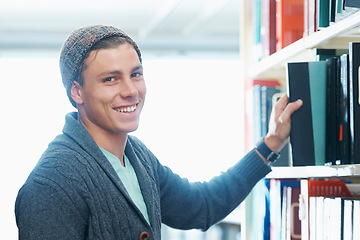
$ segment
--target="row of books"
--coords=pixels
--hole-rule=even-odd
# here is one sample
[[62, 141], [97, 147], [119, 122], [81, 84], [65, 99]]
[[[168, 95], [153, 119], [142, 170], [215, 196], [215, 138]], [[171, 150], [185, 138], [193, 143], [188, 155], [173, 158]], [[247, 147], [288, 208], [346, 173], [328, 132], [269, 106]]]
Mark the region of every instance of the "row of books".
[[299, 217], [299, 206], [300, 184], [299, 180], [295, 180], [287, 179], [289, 180], [270, 179], [269, 182], [269, 195], [267, 203], [269, 205], [270, 235], [270, 240], [296, 240], [301, 240], [301, 223]]
[[299, 202], [300, 206], [299, 215], [301, 222], [302, 240], [329, 239], [359, 240], [360, 238], [359, 232], [360, 214], [358, 207], [359, 201], [359, 184], [346, 184], [345, 182], [338, 180], [300, 180], [300, 195]]
[[255, 0], [253, 3], [253, 23], [254, 35], [255, 57], [254, 61], [258, 61], [265, 57], [270, 55], [281, 49], [302, 38], [320, 30], [332, 24], [341, 20], [358, 11], [360, 7], [360, 2], [356, 0]]
[[292, 166], [302, 166], [332, 164], [360, 164], [360, 106], [359, 83], [360, 51], [360, 43], [349, 43], [349, 49], [346, 53], [339, 55], [344, 51], [339, 51], [333, 50], [333, 56], [329, 55], [322, 55], [319, 50], [319, 61], [309, 62], [298, 62], [288, 63], [287, 68], [288, 75], [287, 80], [288, 93], [290, 102], [299, 99], [303, 99], [303, 106], [296, 112], [292, 116], [291, 122], [290, 145]]
[[310, 233], [309, 240], [324, 239], [360, 240], [360, 199], [354, 198], [332, 197], [334, 198], [318, 196], [320, 197], [310, 197], [309, 202], [309, 231]]
[[[259, 203], [258, 208], [262, 211], [256, 211], [257, 215], [253, 220], [264, 229], [257, 229], [261, 234], [255, 239], [268, 240], [307, 240], [334, 239], [359, 240], [360, 206], [358, 195], [356, 195], [360, 188], [359, 184], [348, 184], [352, 186], [352, 193], [349, 189], [347, 184], [341, 180], [289, 179], [264, 179], [261, 183], [265, 191], [263, 193], [265, 201]], [[324, 238], [330, 234], [333, 234], [328, 238]]]
[[255, 50], [256, 52], [254, 61], [258, 61], [264, 57], [268, 56], [288, 45], [303, 37], [304, 27], [304, 0], [255, 0], [253, 8], [254, 10], [253, 14], [254, 44]]
[[305, 22], [305, 30], [304, 35], [306, 36], [311, 34], [343, 19], [353, 14], [359, 10], [360, 5], [359, 1], [355, 0], [309, 0], [304, 0], [304, 4], [305, 8], [304, 12], [305, 16], [304, 18]]

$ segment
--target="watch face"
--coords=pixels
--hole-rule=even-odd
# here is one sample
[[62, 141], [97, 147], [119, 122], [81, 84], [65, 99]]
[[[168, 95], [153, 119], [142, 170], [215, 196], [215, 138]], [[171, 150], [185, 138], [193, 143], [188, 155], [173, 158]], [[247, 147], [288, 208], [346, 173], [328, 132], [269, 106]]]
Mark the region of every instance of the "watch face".
[[277, 152], [271, 152], [267, 158], [267, 159], [269, 162], [273, 162], [277, 160], [280, 156], [281, 155]]

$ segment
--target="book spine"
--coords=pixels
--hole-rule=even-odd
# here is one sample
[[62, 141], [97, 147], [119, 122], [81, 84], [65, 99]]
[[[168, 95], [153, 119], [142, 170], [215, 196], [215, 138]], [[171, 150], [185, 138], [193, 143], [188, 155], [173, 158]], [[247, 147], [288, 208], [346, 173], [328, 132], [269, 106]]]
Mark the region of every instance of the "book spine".
[[327, 79], [326, 72], [326, 61], [320, 61], [316, 62], [308, 62], [309, 74], [311, 111], [313, 131], [313, 137], [315, 160], [315, 165], [325, 165], [325, 160], [326, 122], [326, 83]]
[[350, 132], [349, 123], [349, 87], [348, 82], [349, 75], [348, 68], [349, 62], [349, 58], [348, 54], [343, 54], [340, 58], [340, 77], [339, 100], [339, 115], [338, 122], [338, 142], [339, 148], [338, 155], [338, 159], [340, 162], [340, 164], [350, 164], [349, 155], [349, 136]]
[[336, 165], [336, 138], [337, 140], [336, 131], [336, 123], [337, 119], [336, 115], [337, 109], [337, 99], [336, 88], [338, 79], [338, 58], [334, 57], [326, 60], [327, 68], [326, 104], [326, 148], [325, 159], [327, 163], [331, 163], [332, 165]]
[[318, 29], [320, 28], [324, 28], [329, 26], [329, 7], [330, 3], [329, 0], [317, 0], [318, 6], [317, 12], [318, 18], [317, 25], [318, 23]]
[[349, 115], [350, 135], [350, 163], [354, 164], [356, 163], [360, 163], [360, 106], [359, 83], [360, 51], [360, 43], [350, 43], [349, 46], [349, 109], [350, 117]]
[[261, 127], [261, 107], [262, 101], [261, 86], [258, 85], [253, 87], [253, 144], [255, 144], [262, 138]]

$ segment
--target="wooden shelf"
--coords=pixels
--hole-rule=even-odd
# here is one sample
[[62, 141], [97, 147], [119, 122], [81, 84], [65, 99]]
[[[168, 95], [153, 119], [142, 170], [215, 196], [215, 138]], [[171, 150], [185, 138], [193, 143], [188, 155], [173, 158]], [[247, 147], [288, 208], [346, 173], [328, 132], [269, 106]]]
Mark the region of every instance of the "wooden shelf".
[[261, 79], [278, 78], [283, 79], [286, 75], [286, 62], [312, 61], [315, 60], [315, 56], [313, 52], [313, 48], [327, 48], [348, 49], [348, 43], [352, 41], [360, 41], [360, 12], [358, 12], [344, 19], [339, 22], [299, 40], [275, 53], [270, 56], [266, 57], [259, 62], [251, 65], [248, 75], [252, 78]]
[[272, 170], [274, 170], [265, 177], [268, 178], [286, 179], [291, 178], [313, 178], [313, 177], [317, 178], [338, 177], [360, 177], [360, 164], [355, 164], [353, 165], [347, 165], [325, 166], [315, 166], [293, 167], [273, 167]]

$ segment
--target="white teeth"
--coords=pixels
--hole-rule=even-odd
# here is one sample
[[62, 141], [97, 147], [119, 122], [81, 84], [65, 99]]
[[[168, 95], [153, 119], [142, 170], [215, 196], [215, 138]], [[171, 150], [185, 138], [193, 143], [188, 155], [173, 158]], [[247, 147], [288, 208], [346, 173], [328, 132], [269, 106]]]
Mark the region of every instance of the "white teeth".
[[124, 113], [128, 112], [132, 112], [136, 110], [136, 105], [133, 105], [135, 106], [121, 108], [117, 108], [116, 111], [120, 112], [124, 112]]

